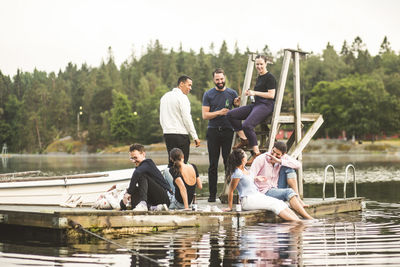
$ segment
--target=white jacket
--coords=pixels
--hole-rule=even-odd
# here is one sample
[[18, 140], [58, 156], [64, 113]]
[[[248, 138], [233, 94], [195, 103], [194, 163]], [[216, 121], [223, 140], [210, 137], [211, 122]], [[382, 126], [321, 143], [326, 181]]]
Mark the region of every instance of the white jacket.
[[175, 88], [163, 95], [160, 101], [160, 123], [163, 130], [163, 134], [190, 134], [194, 140], [199, 138], [198, 137], [192, 120], [190, 103], [188, 98], [179, 88]]

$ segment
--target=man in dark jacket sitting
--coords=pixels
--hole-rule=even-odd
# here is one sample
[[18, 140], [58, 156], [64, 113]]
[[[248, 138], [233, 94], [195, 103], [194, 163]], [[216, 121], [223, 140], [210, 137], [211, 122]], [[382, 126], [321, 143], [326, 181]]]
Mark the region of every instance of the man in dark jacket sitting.
[[139, 144], [134, 144], [130, 146], [130, 160], [135, 163], [136, 167], [131, 179], [130, 184], [124, 196], [123, 203], [126, 205], [131, 198], [132, 202], [132, 207], [134, 211], [147, 211], [152, 207], [157, 207], [156, 210], [167, 210], [170, 203], [168, 192], [172, 193], [171, 187], [165, 179], [155, 164], [152, 159], [146, 159], [146, 153], [143, 145]]

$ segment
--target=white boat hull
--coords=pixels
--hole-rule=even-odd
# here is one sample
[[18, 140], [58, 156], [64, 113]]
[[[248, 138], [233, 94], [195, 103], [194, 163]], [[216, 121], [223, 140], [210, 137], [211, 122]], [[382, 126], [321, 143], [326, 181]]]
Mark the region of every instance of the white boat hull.
[[[45, 180], [21, 182], [4, 182], [0, 183], [0, 204], [12, 204], [35, 205], [59, 205], [65, 202], [70, 195], [80, 196], [83, 201], [83, 204], [91, 204], [98, 198], [100, 194], [105, 192], [112, 186], [116, 184], [126, 184], [128, 187], [134, 169], [126, 169], [122, 170], [95, 173], [101, 175], [108, 174], [108, 176], [102, 176], [91, 178], [75, 178], [73, 179], [63, 178], [52, 180]], [[165, 165], [159, 167], [160, 170], [165, 169]]]

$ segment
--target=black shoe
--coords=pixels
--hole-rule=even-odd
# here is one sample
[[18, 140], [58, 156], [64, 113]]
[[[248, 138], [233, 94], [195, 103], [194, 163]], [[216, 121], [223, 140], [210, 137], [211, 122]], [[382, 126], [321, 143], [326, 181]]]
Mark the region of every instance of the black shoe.
[[216, 202], [216, 197], [209, 197], [208, 200], [208, 202]]

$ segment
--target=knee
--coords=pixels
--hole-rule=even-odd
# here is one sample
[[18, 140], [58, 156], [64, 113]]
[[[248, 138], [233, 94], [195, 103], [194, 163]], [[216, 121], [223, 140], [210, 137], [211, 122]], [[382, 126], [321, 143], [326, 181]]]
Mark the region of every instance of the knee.
[[289, 199], [290, 201], [293, 197], [297, 196], [297, 195], [293, 189], [289, 188], [288, 188], [286, 193], [288, 201]]
[[287, 179], [296, 179], [297, 177], [296, 171], [293, 169], [288, 168], [290, 169], [286, 170], [286, 173], [285, 171]]
[[226, 117], [229, 121], [233, 120], [232, 112], [230, 110], [226, 115]]
[[216, 164], [210, 164], [209, 168], [208, 169], [209, 172], [217, 172], [218, 168], [218, 165]]
[[296, 171], [293, 169], [289, 167], [283, 166], [282, 165], [280, 170], [281, 174], [283, 172], [285, 175], [286, 176], [289, 178], [289, 176], [293, 176], [293, 174], [295, 178], [296, 176]]
[[242, 124], [242, 126], [244, 131], [250, 131], [254, 129], [254, 126], [249, 123], [246, 121]]

